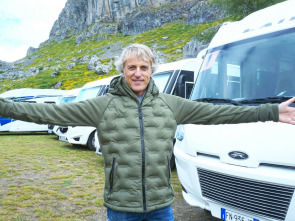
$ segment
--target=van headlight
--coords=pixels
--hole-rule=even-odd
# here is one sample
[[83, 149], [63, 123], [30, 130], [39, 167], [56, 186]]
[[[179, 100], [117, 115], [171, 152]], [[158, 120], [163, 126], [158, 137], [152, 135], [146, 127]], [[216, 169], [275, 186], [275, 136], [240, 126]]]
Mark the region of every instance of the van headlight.
[[179, 125], [177, 128], [176, 135], [177, 140], [182, 141], [184, 138], [184, 126], [183, 125]]

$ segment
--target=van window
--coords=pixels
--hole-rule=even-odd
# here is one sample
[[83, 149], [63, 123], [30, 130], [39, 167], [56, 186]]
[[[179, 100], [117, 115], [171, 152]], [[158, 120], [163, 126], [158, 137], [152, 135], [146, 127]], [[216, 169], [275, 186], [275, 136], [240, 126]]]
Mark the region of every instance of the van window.
[[157, 73], [156, 74], [152, 76], [152, 78], [155, 82], [156, 86], [158, 87], [160, 92], [164, 92], [165, 89], [168, 81], [172, 74], [173, 74], [174, 70], [172, 71], [168, 71]]
[[100, 90], [101, 90], [102, 86], [96, 86], [98, 87], [87, 88], [81, 89], [81, 90], [77, 98], [77, 102], [84, 100], [90, 99], [96, 97]]
[[63, 97], [60, 102], [61, 103], [70, 103], [75, 101], [76, 97], [77, 96], [71, 96], [67, 97]]
[[211, 50], [206, 56], [195, 84], [191, 98], [192, 100], [204, 98], [218, 98], [239, 100], [248, 99], [252, 99], [283, 96], [295, 96], [295, 31], [291, 29], [269, 35], [261, 36], [236, 43], [225, 45], [219, 48]]

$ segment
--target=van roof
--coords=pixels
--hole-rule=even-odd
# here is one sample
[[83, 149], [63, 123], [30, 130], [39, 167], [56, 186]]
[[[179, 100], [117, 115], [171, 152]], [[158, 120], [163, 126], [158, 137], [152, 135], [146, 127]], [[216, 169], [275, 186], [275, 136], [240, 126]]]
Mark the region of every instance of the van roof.
[[75, 89], [69, 90], [62, 96], [66, 97], [77, 96], [79, 93], [81, 89], [82, 88], [79, 88]]
[[26, 88], [22, 88], [20, 89], [16, 89], [4, 92], [5, 93], [0, 94], [0, 97], [7, 98], [19, 98], [30, 97], [34, 97], [39, 96], [37, 97], [48, 96], [62, 96], [67, 92], [66, 90], [52, 89], [42, 89]]
[[216, 47], [233, 42], [261, 35], [291, 28], [295, 26], [295, 0], [288, 0], [283, 2], [282, 2], [260, 10], [250, 14], [243, 19], [239, 21], [233, 22], [227, 22], [222, 25], [210, 43], [209, 48], [213, 48]]
[[111, 81], [114, 77], [117, 77], [115, 76], [110, 76], [112, 77], [105, 78], [91, 82], [85, 84], [82, 88], [82, 89], [94, 87], [102, 85], [109, 85]]
[[198, 60], [198, 58], [191, 58], [187, 59], [184, 59], [179, 61], [168, 63], [160, 64], [157, 68], [155, 73], [153, 74], [156, 74], [160, 72], [168, 71], [173, 70], [182, 70], [184, 66], [191, 62], [193, 63], [191, 64], [195, 64]]

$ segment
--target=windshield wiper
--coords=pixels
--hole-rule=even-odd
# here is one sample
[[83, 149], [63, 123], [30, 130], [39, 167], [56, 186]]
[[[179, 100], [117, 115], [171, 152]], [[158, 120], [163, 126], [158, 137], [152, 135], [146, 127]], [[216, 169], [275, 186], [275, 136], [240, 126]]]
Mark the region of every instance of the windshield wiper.
[[195, 101], [201, 102], [216, 103], [221, 103], [230, 104], [238, 106], [242, 104], [241, 103], [237, 101], [231, 99], [219, 98], [202, 98], [194, 100]]
[[268, 97], [262, 98], [248, 99], [240, 100], [239, 102], [243, 104], [253, 104], [270, 103], [280, 103], [285, 101], [293, 97], [289, 96], [277, 96], [275, 97]]

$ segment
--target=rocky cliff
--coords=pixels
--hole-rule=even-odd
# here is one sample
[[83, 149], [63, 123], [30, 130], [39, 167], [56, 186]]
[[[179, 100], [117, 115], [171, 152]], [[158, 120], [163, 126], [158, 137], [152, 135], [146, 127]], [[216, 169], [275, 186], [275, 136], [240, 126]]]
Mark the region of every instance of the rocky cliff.
[[135, 8], [143, 6], [157, 7], [163, 4], [171, 2], [169, 0], [68, 0], [58, 19], [55, 23], [50, 33], [50, 39], [59, 40], [72, 35], [80, 32], [90, 25], [98, 21], [109, 22], [117, 22], [123, 19], [125, 15], [131, 12]]
[[[50, 33], [50, 40], [59, 41], [76, 34], [80, 33], [85, 30], [91, 25], [95, 26], [91, 29], [96, 33], [95, 27], [99, 24], [103, 23], [109, 27], [110, 23], [113, 25], [111, 31], [113, 34], [116, 29], [122, 33], [128, 35], [138, 34], [160, 26], [167, 23], [180, 20], [185, 23], [190, 24], [207, 23], [211, 21], [216, 20], [224, 16], [225, 15], [218, 10], [210, 7], [208, 7], [208, 0], [125, 0], [68, 0], [58, 19], [54, 24]], [[106, 34], [110, 31], [107, 27], [105, 29]], [[101, 30], [101, 26], [100, 24], [96, 30]]]

